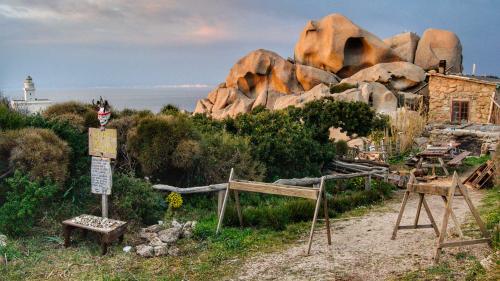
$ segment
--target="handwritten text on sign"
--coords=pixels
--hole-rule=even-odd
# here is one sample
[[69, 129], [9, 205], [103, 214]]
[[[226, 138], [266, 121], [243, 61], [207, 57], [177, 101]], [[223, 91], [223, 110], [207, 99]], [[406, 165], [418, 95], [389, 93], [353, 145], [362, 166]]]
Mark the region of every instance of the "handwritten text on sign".
[[117, 132], [115, 129], [111, 129], [101, 130], [97, 128], [89, 128], [89, 153], [90, 155], [103, 157], [116, 159], [117, 149]]
[[92, 193], [99, 194], [104, 194], [111, 195], [112, 179], [112, 174], [110, 160], [109, 158], [92, 157], [91, 168], [91, 183]]

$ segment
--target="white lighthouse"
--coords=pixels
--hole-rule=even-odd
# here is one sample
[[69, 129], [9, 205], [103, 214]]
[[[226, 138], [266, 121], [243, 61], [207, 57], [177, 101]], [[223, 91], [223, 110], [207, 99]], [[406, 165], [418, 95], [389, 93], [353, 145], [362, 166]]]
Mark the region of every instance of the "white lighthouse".
[[36, 98], [34, 98], [35, 90], [35, 86], [32, 80], [31, 76], [28, 75], [24, 82], [24, 100], [27, 101], [32, 101]]
[[46, 108], [52, 104], [51, 100], [45, 99], [39, 99], [35, 97], [35, 85], [31, 76], [28, 75], [24, 81], [24, 85], [23, 89], [24, 93], [24, 100], [11, 100], [11, 107], [14, 109], [27, 114], [34, 114], [39, 113], [46, 109]]

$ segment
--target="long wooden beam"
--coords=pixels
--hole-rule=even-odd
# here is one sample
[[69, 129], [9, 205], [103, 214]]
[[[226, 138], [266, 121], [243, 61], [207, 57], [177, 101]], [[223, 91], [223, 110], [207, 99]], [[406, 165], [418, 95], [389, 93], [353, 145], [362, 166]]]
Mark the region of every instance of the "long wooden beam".
[[242, 191], [263, 193], [268, 194], [281, 195], [294, 197], [298, 197], [310, 199], [317, 200], [318, 196], [319, 190], [318, 188], [309, 188], [297, 187], [282, 185], [265, 183], [245, 181], [231, 181], [229, 184], [229, 189]]

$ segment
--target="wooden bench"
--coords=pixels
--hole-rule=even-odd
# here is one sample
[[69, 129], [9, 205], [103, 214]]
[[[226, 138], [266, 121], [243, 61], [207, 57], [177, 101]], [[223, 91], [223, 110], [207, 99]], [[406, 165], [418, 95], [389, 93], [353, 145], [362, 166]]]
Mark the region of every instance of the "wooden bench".
[[127, 222], [115, 220], [110, 220], [114, 222], [114, 224], [111, 228], [100, 228], [86, 225], [75, 222], [78, 217], [74, 217], [76, 218], [69, 219], [62, 222], [63, 226], [64, 236], [64, 246], [69, 248], [71, 240], [71, 235], [74, 229], [81, 229], [85, 237], [88, 231], [94, 232], [98, 234], [100, 238], [101, 250], [101, 254], [104, 255], [107, 253], [107, 247], [113, 242], [117, 240], [122, 244], [125, 231], [127, 226]]
[[[403, 229], [412, 229], [433, 228], [438, 239], [436, 250], [434, 257], [434, 262], [438, 264], [442, 248], [454, 247], [482, 243], [490, 243], [491, 239], [483, 221], [481, 219], [469, 196], [467, 189], [459, 180], [457, 173], [455, 171], [452, 181], [451, 186], [441, 186], [429, 184], [416, 183], [415, 175], [411, 174], [403, 199], [400, 210], [393, 232], [391, 239], [395, 240], [398, 230]], [[463, 234], [460, 227], [460, 223], [456, 217], [452, 209], [453, 198], [458, 195], [462, 195], [470, 210], [475, 220], [478, 225], [483, 237], [479, 239], [467, 240], [463, 240]], [[430, 209], [425, 199], [425, 195], [433, 195], [440, 196], [443, 200], [445, 204], [445, 210], [442, 222], [440, 231], [433, 217]], [[419, 196], [419, 202], [417, 207], [416, 216], [413, 224], [401, 226], [400, 223], [409, 197], [411, 193], [417, 193]], [[448, 222], [450, 215], [454, 222], [461, 240], [449, 242], [445, 242]], [[418, 223], [422, 205], [423, 205], [431, 224], [423, 225], [419, 225]]]
[[322, 177], [320, 182], [319, 187], [300, 187], [287, 185], [237, 180], [233, 178], [235, 170], [231, 169], [230, 175], [221, 210], [219, 215], [216, 233], [219, 233], [221, 228], [229, 195], [231, 191], [234, 193], [235, 204], [240, 225], [243, 226], [243, 220], [238, 191], [252, 192], [277, 195], [303, 198], [308, 199], [315, 200], [316, 204], [311, 227], [307, 252], [308, 256], [310, 253], [314, 231], [321, 202], [323, 199], [324, 215], [327, 231], [327, 236], [328, 244], [331, 245], [331, 238], [330, 225], [328, 213], [327, 199], [324, 191], [325, 177]]

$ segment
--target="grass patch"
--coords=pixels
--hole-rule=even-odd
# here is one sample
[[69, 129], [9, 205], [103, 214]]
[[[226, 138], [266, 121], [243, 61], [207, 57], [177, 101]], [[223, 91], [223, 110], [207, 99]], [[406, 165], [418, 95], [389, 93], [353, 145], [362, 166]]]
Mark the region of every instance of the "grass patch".
[[476, 157], [478, 156], [472, 156], [468, 157], [463, 160], [463, 164], [470, 167], [477, 166], [481, 165], [485, 163], [489, 160], [491, 159], [490, 155], [483, 155], [483, 156]]

